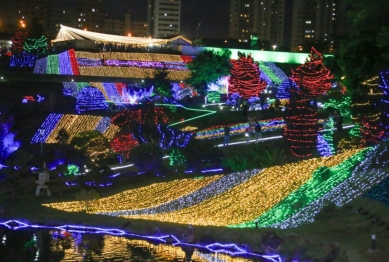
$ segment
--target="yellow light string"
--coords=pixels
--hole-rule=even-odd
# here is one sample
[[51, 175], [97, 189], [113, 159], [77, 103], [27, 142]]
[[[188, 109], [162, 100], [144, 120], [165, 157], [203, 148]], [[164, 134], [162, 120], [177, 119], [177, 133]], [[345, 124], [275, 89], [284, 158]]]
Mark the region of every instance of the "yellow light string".
[[[188, 179], [176, 180], [169, 182], [157, 183], [144, 187], [136, 189], [124, 191], [118, 194], [92, 201], [88, 207], [88, 213], [104, 212], [139, 209], [147, 207], [151, 207], [165, 203], [197, 190], [222, 177], [218, 175], [199, 179]], [[63, 202], [44, 204], [45, 206], [69, 212], [82, 212], [85, 208], [85, 204], [81, 201], [72, 201], [70, 202]]]
[[324, 166], [332, 167], [344, 161], [351, 156], [360, 151], [360, 149], [355, 150], [350, 150], [338, 155], [327, 157], [311, 159], [296, 163], [272, 167], [264, 170], [254, 177], [230, 190], [221, 194], [206, 200], [196, 205], [170, 213], [123, 216], [128, 218], [154, 220], [185, 224], [220, 226], [224, 226], [232, 224], [236, 224], [252, 220], [264, 213], [277, 203], [310, 179], [313, 171], [319, 167]]

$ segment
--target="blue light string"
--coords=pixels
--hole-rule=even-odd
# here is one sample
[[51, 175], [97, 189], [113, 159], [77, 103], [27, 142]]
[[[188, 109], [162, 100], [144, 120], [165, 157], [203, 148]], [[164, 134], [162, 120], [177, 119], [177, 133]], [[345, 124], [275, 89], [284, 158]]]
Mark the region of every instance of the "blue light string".
[[142, 235], [131, 233], [118, 229], [111, 229], [96, 227], [81, 226], [75, 225], [52, 226], [32, 225], [16, 220], [10, 220], [0, 223], [0, 224], [12, 230], [35, 229], [59, 230], [72, 233], [89, 234], [101, 234], [133, 238], [156, 241], [165, 244], [172, 242], [171, 245], [176, 246], [191, 247], [201, 249], [205, 249], [209, 252], [227, 254], [233, 256], [237, 256], [246, 255], [258, 258], [265, 259], [265, 261], [276, 262], [282, 262], [281, 258], [278, 254], [270, 255], [266, 255], [248, 252], [235, 244], [230, 244], [214, 243], [206, 245], [197, 244], [193, 244], [182, 242], [174, 235], [152, 236]]

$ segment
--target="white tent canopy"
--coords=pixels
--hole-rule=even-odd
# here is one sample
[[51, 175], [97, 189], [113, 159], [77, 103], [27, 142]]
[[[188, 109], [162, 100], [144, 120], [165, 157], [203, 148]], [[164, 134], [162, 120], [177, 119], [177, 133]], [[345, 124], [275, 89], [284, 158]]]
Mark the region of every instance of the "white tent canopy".
[[113, 43], [129, 45], [147, 46], [148, 45], [164, 45], [172, 42], [176, 40], [182, 40], [187, 43], [191, 45], [191, 41], [180, 35], [173, 38], [167, 39], [148, 38], [123, 36], [100, 33], [82, 30], [61, 25], [61, 28], [57, 35], [55, 39], [50, 42], [54, 42], [53, 43], [66, 41], [77, 40], [89, 40], [94, 41], [100, 43]]

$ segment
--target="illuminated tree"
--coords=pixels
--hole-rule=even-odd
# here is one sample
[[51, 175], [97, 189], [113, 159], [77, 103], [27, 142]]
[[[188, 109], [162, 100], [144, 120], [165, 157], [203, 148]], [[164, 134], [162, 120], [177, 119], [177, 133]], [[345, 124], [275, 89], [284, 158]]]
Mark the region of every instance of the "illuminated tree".
[[229, 90], [228, 90], [230, 94], [237, 93], [242, 97], [246, 98], [255, 97], [259, 96], [264, 89], [266, 88], [267, 84], [264, 80], [260, 79], [260, 72], [259, 68], [258, 63], [254, 62], [251, 54], [246, 57], [246, 55], [242, 53], [238, 53], [240, 59], [232, 61], [232, 67], [230, 71], [231, 76], [229, 82]]
[[291, 97], [285, 113], [285, 118], [286, 126], [284, 130], [284, 137], [286, 140], [290, 150], [296, 157], [310, 157], [317, 146], [318, 122], [317, 112], [315, 111], [310, 103], [310, 99], [301, 95], [299, 90], [296, 88], [290, 88]]
[[28, 37], [28, 31], [20, 29], [18, 29], [15, 33], [15, 34], [12, 38], [12, 48], [14, 52], [22, 52], [24, 49], [24, 44]]
[[206, 50], [196, 55], [196, 56], [187, 66], [191, 73], [190, 77], [187, 81], [187, 83], [197, 90], [198, 93], [203, 95], [207, 94], [208, 84], [217, 81], [219, 77], [228, 75], [231, 67], [230, 59], [231, 55], [231, 51], [224, 49], [220, 52]]
[[81, 132], [74, 136], [70, 142], [70, 145], [77, 150], [87, 156], [88, 156], [92, 159], [99, 157], [99, 155], [105, 155], [109, 153], [109, 144], [107, 140], [100, 132], [96, 130], [86, 131]]
[[128, 159], [130, 155], [131, 150], [139, 144], [132, 134], [121, 134], [116, 137], [110, 142], [110, 145], [114, 152], [122, 155], [126, 159]]
[[24, 43], [23, 48], [26, 51], [30, 53], [43, 54], [46, 52], [47, 46], [47, 39], [43, 35], [39, 38], [27, 38]]
[[163, 107], [159, 107], [154, 105], [150, 103], [146, 103], [139, 106], [135, 106], [131, 109], [127, 109], [119, 113], [112, 118], [112, 123], [121, 127], [125, 127], [129, 128], [133, 131], [137, 129], [139, 125], [154, 126], [160, 123], [167, 123], [169, 119], [166, 111]]
[[310, 55], [307, 59], [304, 64], [300, 66], [296, 69], [292, 70], [292, 76], [289, 78], [296, 83], [300, 90], [302, 92], [308, 97], [316, 97], [324, 94], [330, 90], [331, 86], [331, 80], [333, 79], [333, 75], [331, 75], [330, 70], [325, 67], [323, 63], [324, 58], [322, 54], [318, 52], [312, 47]]

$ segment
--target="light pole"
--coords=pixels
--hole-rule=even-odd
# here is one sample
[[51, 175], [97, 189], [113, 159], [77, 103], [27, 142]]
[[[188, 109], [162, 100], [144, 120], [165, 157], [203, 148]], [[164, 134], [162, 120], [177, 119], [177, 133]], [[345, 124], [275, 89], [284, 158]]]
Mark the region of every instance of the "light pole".
[[201, 24], [202, 23], [198, 23], [197, 29], [196, 32], [196, 47], [198, 44], [198, 34], [199, 28]]

